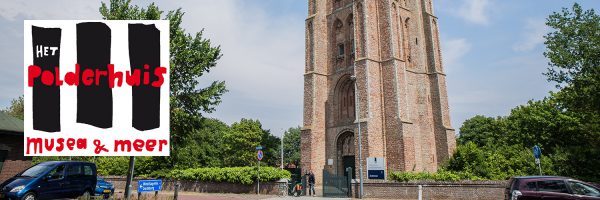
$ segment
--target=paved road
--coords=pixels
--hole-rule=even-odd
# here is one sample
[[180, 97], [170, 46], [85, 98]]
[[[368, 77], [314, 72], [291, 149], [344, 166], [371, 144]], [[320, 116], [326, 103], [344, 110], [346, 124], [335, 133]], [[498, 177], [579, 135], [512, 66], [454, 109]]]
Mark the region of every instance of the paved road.
[[277, 197], [267, 198], [267, 200], [303, 200], [350, 200], [350, 198], [333, 198], [315, 197], [304, 197], [306, 196], [298, 197], [293, 197], [287, 196], [289, 197]]

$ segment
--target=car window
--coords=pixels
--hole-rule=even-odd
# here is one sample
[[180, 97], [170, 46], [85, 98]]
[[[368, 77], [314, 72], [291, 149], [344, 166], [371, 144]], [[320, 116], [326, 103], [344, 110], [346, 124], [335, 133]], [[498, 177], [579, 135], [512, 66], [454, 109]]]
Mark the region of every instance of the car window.
[[52, 169], [52, 165], [38, 164], [26, 170], [20, 174], [18, 175], [21, 176], [32, 177], [36, 177], [44, 175], [51, 167]]
[[84, 175], [87, 176], [93, 176], [93, 172], [92, 167], [88, 165], [84, 165], [83, 167]]
[[538, 181], [537, 183], [539, 192], [540, 191], [552, 192], [561, 193], [569, 193], [566, 185], [564, 181], [560, 180], [545, 180], [543, 181]]
[[537, 189], [536, 183], [537, 182], [534, 181], [526, 183], [522, 189], [522, 190], [527, 191], [536, 191]]
[[81, 165], [77, 164], [72, 164], [74, 165], [70, 165], [67, 170], [67, 177], [71, 178], [76, 177], [78, 177], [82, 175], [83, 174], [81, 169]]
[[65, 166], [66, 165], [59, 165], [59, 166], [52, 170], [49, 174], [51, 180], [60, 179], [64, 178]]
[[599, 191], [595, 188], [585, 184], [579, 182], [569, 181], [569, 185], [573, 191], [574, 194], [589, 196], [593, 196], [595, 197], [600, 196], [600, 191]]

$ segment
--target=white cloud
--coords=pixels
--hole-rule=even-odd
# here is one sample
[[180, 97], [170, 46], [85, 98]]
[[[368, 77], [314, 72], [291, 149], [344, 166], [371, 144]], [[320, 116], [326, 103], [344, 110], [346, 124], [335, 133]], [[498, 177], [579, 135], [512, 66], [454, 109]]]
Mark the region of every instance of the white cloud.
[[525, 23], [523, 30], [522, 37], [518, 42], [513, 45], [513, 50], [519, 52], [531, 51], [537, 46], [546, 40], [542, 37], [549, 31], [549, 27], [545, 26], [545, 21], [542, 19], [528, 19]]
[[462, 0], [460, 7], [458, 9], [456, 14], [468, 22], [480, 25], [489, 25], [489, 16], [490, 12], [491, 4], [490, 0]]
[[16, 20], [20, 18], [31, 19], [55, 19], [59, 20], [64, 19], [64, 20], [73, 19], [99, 19], [100, 13], [99, 15], [98, 9], [100, 6], [100, 2], [96, 1], [77, 1], [57, 0], [55, 1], [3, 1], [0, 10], [0, 17], [9, 20]]
[[461, 59], [469, 52], [471, 48], [471, 44], [464, 38], [456, 38], [450, 39], [442, 40], [442, 56], [444, 65], [447, 72], [451, 72], [457, 69], [462, 67]]

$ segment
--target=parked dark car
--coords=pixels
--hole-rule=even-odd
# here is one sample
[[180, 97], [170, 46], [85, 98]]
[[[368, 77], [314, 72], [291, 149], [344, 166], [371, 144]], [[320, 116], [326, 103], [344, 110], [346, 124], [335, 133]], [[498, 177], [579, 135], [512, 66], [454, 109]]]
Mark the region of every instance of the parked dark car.
[[600, 189], [592, 185], [592, 184], [566, 177], [550, 176], [524, 176], [520, 177], [514, 177], [509, 180], [505, 192], [505, 200], [536, 200], [540, 199], [559, 200], [600, 200]]
[[94, 163], [73, 161], [51, 161], [37, 164], [29, 168], [0, 184], [0, 199], [17, 200], [30, 200], [45, 199], [68, 198], [74, 198], [82, 196], [87, 199], [92, 195], [95, 188], [97, 179], [96, 170], [96, 166]]
[[111, 183], [106, 181], [102, 178], [97, 178], [97, 181], [95, 191], [95, 196], [97, 196], [102, 197], [106, 199], [113, 195], [114, 193], [114, 185]]

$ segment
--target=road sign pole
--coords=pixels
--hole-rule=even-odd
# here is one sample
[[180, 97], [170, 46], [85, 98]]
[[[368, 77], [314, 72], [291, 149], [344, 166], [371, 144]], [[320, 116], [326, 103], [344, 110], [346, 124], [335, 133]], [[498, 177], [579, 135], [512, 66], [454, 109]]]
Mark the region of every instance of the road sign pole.
[[[350, 78], [354, 81], [355, 93], [355, 99], [356, 105], [355, 112], [358, 129], [358, 137], [359, 169], [359, 180], [360, 178], [359, 187], [359, 193], [358, 198], [362, 200], [363, 194], [363, 170], [362, 149], [361, 129], [360, 112], [360, 101], [358, 88], [357, 84], [357, 79], [356, 75], [354, 75]], [[355, 70], [354, 74], [358, 74], [356, 72], [356, 67]]]
[[125, 199], [129, 199], [131, 194], [132, 185], [134, 173], [135, 159], [135, 157], [134, 156], [130, 156], [128, 173], [127, 176], [125, 192]]
[[541, 165], [541, 163], [540, 159], [536, 158], [536, 163], [538, 164], [539, 172], [540, 175], [544, 175], [542, 173]]
[[257, 153], [257, 158], [258, 164], [257, 169], [257, 194], [260, 194], [260, 162], [261, 161], [263, 157], [262, 146], [260, 146], [260, 145], [256, 147]]
[[256, 178], [256, 194], [259, 194], [260, 196], [260, 160], [258, 160], [258, 170], [257, 175], [258, 173], [257, 177], [259, 178]]

